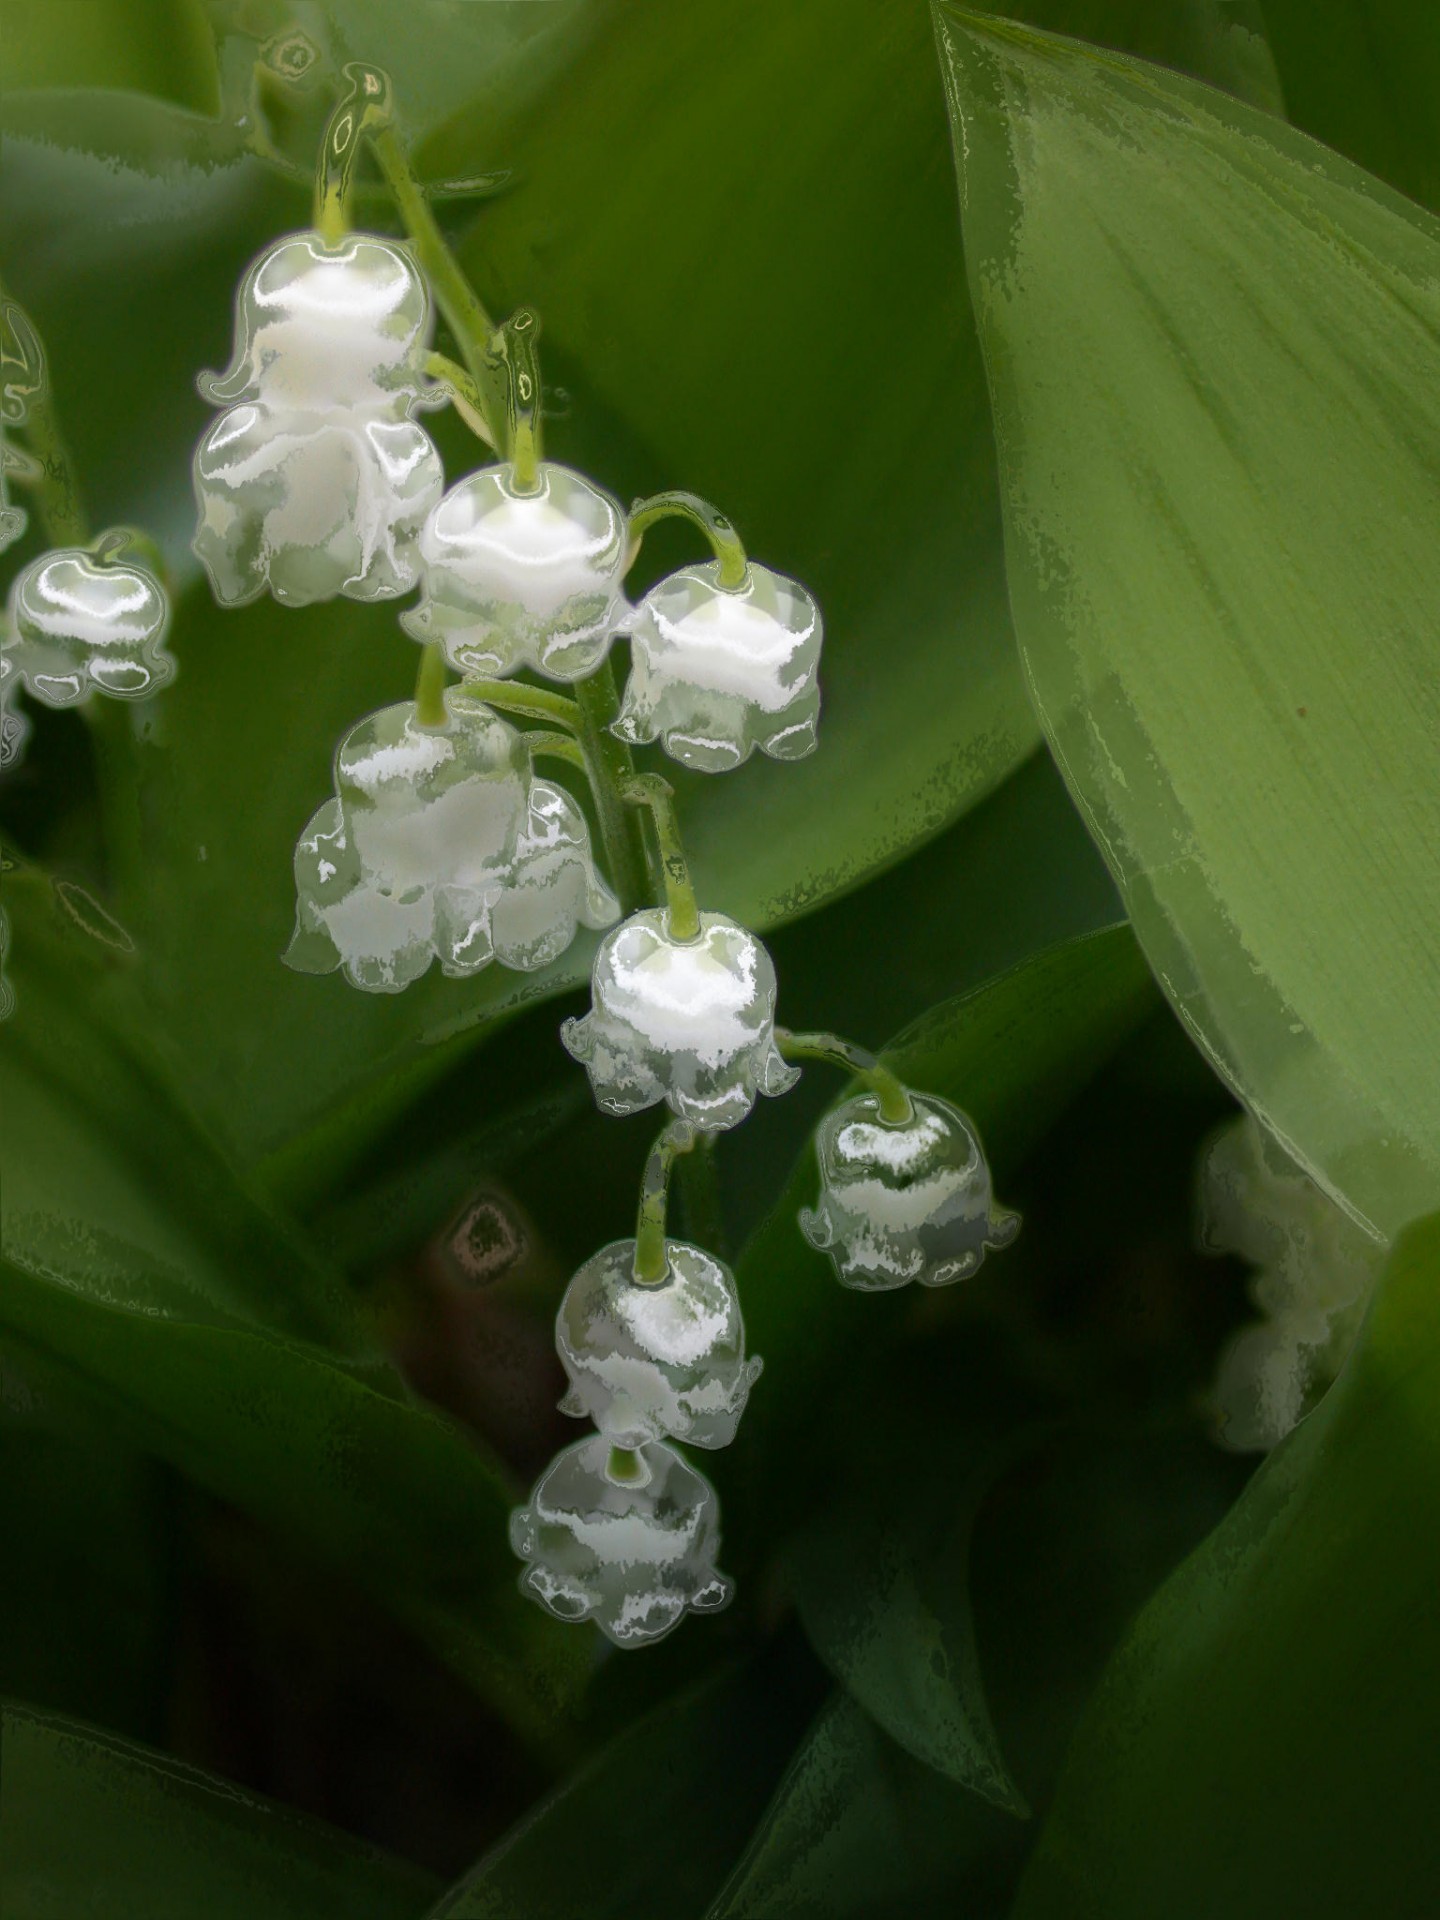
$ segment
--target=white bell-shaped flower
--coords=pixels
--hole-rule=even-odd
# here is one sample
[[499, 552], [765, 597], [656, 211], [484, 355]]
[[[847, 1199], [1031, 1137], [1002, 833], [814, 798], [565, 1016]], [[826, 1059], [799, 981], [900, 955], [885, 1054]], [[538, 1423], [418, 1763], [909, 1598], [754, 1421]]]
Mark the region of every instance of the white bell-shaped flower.
[[593, 929], [609, 927], [620, 917], [620, 905], [594, 867], [588, 829], [580, 809], [566, 792], [537, 778], [530, 785], [528, 818], [517, 845], [514, 863], [491, 904], [491, 937], [496, 959], [505, 967], [530, 972], [551, 964], [570, 948], [580, 924]]
[[324, 419], [247, 402], [222, 415], [201, 440], [194, 459], [194, 483], [199, 515], [193, 546], [222, 605], [244, 605], [267, 589], [284, 605], [299, 606], [338, 596], [364, 600], [392, 598], [411, 590], [418, 577], [416, 536], [443, 488], [443, 470], [434, 444], [415, 421], [339, 410]]
[[721, 588], [719, 562], [684, 568], [658, 583], [643, 599], [631, 620], [632, 666], [614, 733], [634, 745], [661, 739], [666, 754], [684, 765], [706, 772], [723, 772], [742, 764], [756, 747], [774, 759], [797, 760], [814, 750], [820, 703], [817, 674], [823, 631], [820, 613], [810, 594], [800, 584], [751, 561], [739, 589]]
[[937, 1096], [911, 1094], [912, 1118], [898, 1123], [882, 1119], [878, 1095], [866, 1092], [842, 1103], [821, 1121], [815, 1136], [821, 1189], [815, 1210], [801, 1210], [798, 1223], [812, 1246], [828, 1252], [842, 1284], [864, 1291], [890, 1290], [914, 1282], [933, 1288], [963, 1279], [981, 1267], [986, 1251], [1005, 1247], [1019, 1230], [1019, 1216], [994, 1204], [989, 1166], [971, 1123], [959, 1109]]
[[170, 613], [162, 584], [147, 569], [77, 548], [52, 550], [27, 565], [12, 583], [8, 609], [11, 637], [5, 648], [11, 671], [33, 697], [54, 708], [76, 704], [96, 692], [124, 699], [142, 699], [172, 680], [176, 666], [163, 643]]
[[626, 518], [620, 504], [580, 474], [554, 463], [540, 462], [535, 487], [521, 491], [508, 464], [472, 472], [448, 492], [423, 527], [418, 547], [424, 564], [423, 597], [418, 607], [402, 616], [402, 624], [416, 640], [439, 643], [456, 671], [478, 677], [506, 676], [526, 667], [556, 681], [574, 681], [590, 674], [603, 662], [624, 607], [622, 578], [627, 556]]
[[513, 865], [528, 820], [528, 762], [518, 735], [507, 723], [457, 689], [446, 689], [447, 724], [432, 728], [421, 725], [413, 702], [403, 702], [370, 715], [345, 735], [335, 758], [336, 797], [316, 812], [296, 848], [297, 926], [286, 961], [300, 971], [325, 972], [341, 966], [352, 984], [370, 991], [399, 992], [438, 959], [446, 973], [468, 975], [492, 959], [490, 899]]
[[330, 246], [314, 231], [292, 234], [272, 244], [249, 269], [236, 297], [235, 352], [226, 373], [202, 379], [203, 395], [216, 406], [258, 400], [277, 412], [322, 415], [356, 409], [402, 418], [423, 388], [421, 358], [431, 334], [430, 302], [424, 279], [404, 248], [393, 240], [351, 233]]
[[592, 1620], [613, 1643], [625, 1649], [655, 1642], [677, 1626], [687, 1611], [713, 1612], [731, 1599], [731, 1582], [715, 1568], [719, 1539], [718, 1503], [711, 1485], [665, 1443], [653, 1442], [626, 1458], [634, 1478], [611, 1478], [611, 1443], [599, 1434], [563, 1450], [543, 1473], [526, 1504], [512, 1514], [511, 1539], [515, 1554], [528, 1563], [520, 1586], [563, 1621]]
[[635, 1277], [636, 1241], [613, 1242], [587, 1261], [570, 1281], [556, 1320], [556, 1345], [571, 1386], [559, 1405], [568, 1414], [590, 1418], [612, 1444], [631, 1450], [665, 1435], [706, 1449], [729, 1445], [763, 1362], [745, 1355], [744, 1327], [733, 1276], [724, 1264], [696, 1245], [666, 1239], [667, 1272], [658, 1283], [640, 1283]]
[[563, 1045], [587, 1068], [598, 1105], [607, 1113], [628, 1114], [663, 1100], [675, 1114], [705, 1131], [730, 1128], [746, 1118], [758, 1094], [777, 1095], [789, 1090], [799, 1075], [783, 1061], [774, 1041], [775, 973], [767, 950], [751, 933], [720, 914], [701, 913], [696, 937], [681, 941], [672, 936], [666, 910], [638, 911], [602, 941], [592, 969], [592, 1011], [562, 1026]]
[[1221, 1355], [1211, 1399], [1220, 1422], [1220, 1440], [1233, 1451], [1264, 1451], [1276, 1445], [1315, 1404], [1337, 1374], [1356, 1333], [1386, 1251], [1345, 1214], [1247, 1114], [1215, 1135], [1201, 1161], [1202, 1238], [1209, 1251], [1234, 1253], [1257, 1266], [1250, 1292], [1262, 1317], [1237, 1333]]

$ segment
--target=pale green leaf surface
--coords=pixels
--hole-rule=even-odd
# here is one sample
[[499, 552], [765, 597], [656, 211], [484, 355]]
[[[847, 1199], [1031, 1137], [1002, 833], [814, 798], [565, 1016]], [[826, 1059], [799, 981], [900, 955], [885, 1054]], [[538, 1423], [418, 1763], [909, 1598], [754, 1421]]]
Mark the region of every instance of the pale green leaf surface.
[[1440, 1828], [1434, 1818], [1440, 1661], [1440, 1217], [1415, 1225], [1398, 1245], [1356, 1349], [1332, 1391], [1266, 1461], [1223, 1522], [1147, 1605], [1109, 1666], [1078, 1733], [1016, 1911], [1016, 1920], [1209, 1920], [1215, 1915], [1428, 1913], [1440, 1888]]
[[938, 18], [955, 123], [969, 272], [989, 365], [1003, 468], [1012, 600], [1026, 668], [1051, 744], [1119, 882], [1139, 937], [1176, 1008], [1227, 1078], [1318, 1180], [1385, 1235], [1440, 1196], [1440, 976], [1433, 930], [1440, 921], [1440, 541], [1440, 225], [1275, 119], [1170, 73], [946, 7]]
[[415, 1920], [424, 1912], [434, 1884], [425, 1873], [316, 1821], [174, 1759], [72, 1720], [7, 1703], [0, 1712], [4, 1764], [0, 1774], [0, 1903], [8, 1920], [211, 1920]]

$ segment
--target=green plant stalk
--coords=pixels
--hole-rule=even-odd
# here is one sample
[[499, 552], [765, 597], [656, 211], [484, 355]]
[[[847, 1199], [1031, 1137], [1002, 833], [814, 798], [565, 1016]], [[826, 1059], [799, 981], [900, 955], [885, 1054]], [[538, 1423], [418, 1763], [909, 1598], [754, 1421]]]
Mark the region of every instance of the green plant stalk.
[[562, 695], [521, 682], [466, 678], [461, 689], [489, 706], [557, 727], [577, 737], [583, 735], [584, 725], [580, 705]]
[[659, 851], [669, 934], [678, 941], [691, 941], [700, 933], [700, 918], [673, 802], [673, 789], [660, 775], [636, 775], [621, 792], [630, 805], [649, 807]]
[[607, 659], [596, 673], [575, 684], [575, 697], [581, 724], [580, 735], [611, 883], [627, 915], [634, 912], [652, 897], [648, 865], [639, 815], [623, 801], [624, 789], [637, 778], [630, 749], [608, 730], [620, 710], [612, 667]]
[[588, 773], [588, 764], [582, 747], [572, 736], [561, 732], [546, 730], [532, 730], [522, 735], [523, 742], [532, 759], [539, 756], [560, 760]]
[[709, 541], [719, 566], [718, 586], [724, 591], [737, 591], [745, 586], [748, 575], [748, 559], [743, 545], [731, 522], [710, 503], [693, 493], [672, 490], [638, 500], [633, 504], [627, 524], [631, 542], [629, 565], [634, 565], [645, 530], [664, 517], [684, 517], [697, 525]]
[[452, 331], [477, 390], [479, 412], [493, 447], [505, 446], [509, 396], [506, 368], [491, 349], [496, 328], [455, 258], [436, 221], [393, 126], [385, 126], [371, 132], [371, 146], [399, 210], [417, 258], [435, 294], [438, 305]]
[[881, 1119], [888, 1125], [906, 1125], [914, 1118], [914, 1111], [909, 1092], [901, 1081], [870, 1052], [827, 1032], [796, 1033], [778, 1026], [775, 1030], [776, 1046], [787, 1061], [811, 1059], [838, 1066], [862, 1081], [878, 1097]]
[[712, 1132], [699, 1132], [695, 1147], [680, 1163], [677, 1173], [686, 1236], [723, 1260], [728, 1258], [728, 1240], [725, 1230], [716, 1156], [717, 1138]]
[[432, 642], [423, 646], [414, 695], [417, 722], [423, 727], [436, 728], [445, 726], [450, 718], [443, 694], [447, 684], [447, 666], [442, 646]]
[[655, 1141], [643, 1172], [637, 1222], [633, 1277], [637, 1284], [653, 1286], [662, 1283], [670, 1272], [665, 1240], [670, 1173], [677, 1157], [691, 1152], [696, 1142], [696, 1130], [689, 1122], [676, 1120], [667, 1124]]

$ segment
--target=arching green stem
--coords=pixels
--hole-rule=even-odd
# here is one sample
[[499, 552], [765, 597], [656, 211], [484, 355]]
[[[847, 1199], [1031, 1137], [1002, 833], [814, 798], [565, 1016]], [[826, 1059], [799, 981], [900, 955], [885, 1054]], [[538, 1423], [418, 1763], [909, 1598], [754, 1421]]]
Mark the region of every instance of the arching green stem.
[[342, 76], [349, 82], [349, 91], [337, 102], [326, 128], [317, 169], [314, 225], [327, 245], [336, 246], [349, 231], [349, 205], [352, 176], [363, 137], [389, 125], [391, 109], [390, 82], [380, 69], [356, 61], [345, 65]]
[[795, 1033], [778, 1026], [775, 1030], [776, 1046], [787, 1061], [809, 1059], [823, 1061], [846, 1070], [861, 1080], [878, 1096], [881, 1120], [890, 1125], [906, 1125], [914, 1118], [914, 1111], [909, 1092], [896, 1075], [882, 1065], [874, 1054], [827, 1032]]
[[671, 785], [658, 774], [636, 775], [622, 791], [623, 797], [633, 805], [644, 805], [650, 809], [657, 841], [664, 884], [669, 931], [674, 940], [685, 941], [694, 939], [701, 931], [698, 907], [680, 834]]
[[685, 517], [698, 526], [709, 541], [719, 564], [718, 584], [722, 590], [736, 591], [744, 587], [748, 577], [748, 563], [745, 550], [731, 522], [712, 505], [698, 496], [684, 491], [669, 491], [634, 501], [627, 522], [631, 541], [630, 564], [634, 564], [644, 532], [655, 522], [668, 517]]
[[670, 1175], [676, 1157], [691, 1152], [696, 1140], [696, 1130], [688, 1121], [676, 1120], [668, 1124], [658, 1136], [647, 1160], [642, 1178], [640, 1203], [638, 1211], [633, 1276], [637, 1284], [658, 1285], [666, 1279], [669, 1269], [666, 1247], [666, 1221]]
[[496, 443], [484, 414], [484, 398], [477, 384], [467, 371], [447, 356], [431, 351], [424, 360], [425, 371], [446, 391], [462, 418], [478, 438], [497, 451]]
[[577, 704], [562, 695], [521, 682], [467, 678], [462, 683], [464, 692], [499, 710], [542, 721], [578, 736], [583, 730], [582, 716]]
[[607, 659], [594, 674], [575, 684], [575, 702], [581, 718], [581, 739], [587, 756], [589, 780], [596, 808], [609, 879], [627, 914], [635, 912], [651, 895], [648, 866], [640, 817], [621, 797], [627, 784], [636, 777], [631, 750], [609, 730], [619, 714], [619, 700], [612, 667]]
[[507, 447], [512, 470], [512, 484], [518, 493], [531, 493], [539, 488], [538, 470], [542, 452], [541, 397], [537, 348], [540, 329], [539, 317], [529, 308], [521, 308], [504, 323], [496, 343], [505, 364], [508, 382]]
[[583, 749], [577, 740], [567, 733], [547, 730], [531, 730], [522, 735], [523, 742], [532, 759], [538, 756], [561, 760], [588, 774], [588, 764]]
[[438, 728], [448, 725], [449, 715], [444, 696], [448, 679], [447, 666], [443, 649], [435, 642], [423, 646], [414, 695], [417, 722], [423, 727]]

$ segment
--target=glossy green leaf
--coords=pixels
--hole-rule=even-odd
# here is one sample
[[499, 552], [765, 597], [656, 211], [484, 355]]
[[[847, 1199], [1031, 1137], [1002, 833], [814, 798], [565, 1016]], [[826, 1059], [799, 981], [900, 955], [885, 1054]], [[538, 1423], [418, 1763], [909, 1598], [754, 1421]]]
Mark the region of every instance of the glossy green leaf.
[[0, 1032], [0, 1104], [6, 1120], [0, 1327], [22, 1361], [32, 1352], [146, 1446], [219, 1495], [254, 1513], [376, 1593], [528, 1734], [543, 1741], [563, 1706], [584, 1649], [518, 1595], [506, 1534], [513, 1488], [473, 1438], [411, 1399], [395, 1371], [366, 1349], [335, 1282], [237, 1191], [227, 1198], [205, 1148], [154, 1095], [103, 1028], [75, 1012], [79, 989], [30, 915], [15, 966], [17, 1010]]
[[793, 1644], [784, 1640], [742, 1667], [730, 1666], [638, 1722], [609, 1744], [576, 1776], [516, 1828], [476, 1869], [440, 1900], [426, 1920], [609, 1920], [669, 1920], [703, 1911], [759, 1816], [811, 1703], [815, 1681]]
[[1072, 1747], [1057, 1799], [1022, 1891], [1016, 1920], [1118, 1920], [1283, 1912], [1316, 1915], [1427, 1912], [1440, 1885], [1440, 1832], [1434, 1820], [1435, 1728], [1440, 1711], [1440, 1525], [1440, 1218], [1411, 1229], [1398, 1245], [1358, 1345], [1335, 1387], [1263, 1465], [1230, 1514], [1147, 1606], [1109, 1667]]
[[919, 1920], [965, 1912], [996, 1912], [994, 1905], [977, 1905], [977, 1894], [995, 1897], [990, 1854], [1005, 1817], [892, 1746], [853, 1700], [837, 1690], [802, 1741], [761, 1825], [722, 1893], [705, 1913], [710, 1920], [885, 1920], [899, 1912]]
[[419, 1920], [434, 1885], [424, 1873], [329, 1827], [168, 1757], [77, 1722], [7, 1703], [0, 1711], [4, 1764], [0, 1774], [0, 1903], [8, 1920], [46, 1920], [54, 1914], [94, 1920], [266, 1920]]
[[25, 89], [64, 86], [122, 88], [157, 95], [191, 109], [214, 110], [216, 81], [214, 51], [202, 0], [84, 0], [59, 7], [6, 4], [0, 44], [0, 91], [12, 96]]
[[1432, 945], [1440, 907], [1440, 790], [1433, 777], [1440, 728], [1439, 551], [1433, 531], [1440, 500], [1440, 224], [1279, 122], [1172, 74], [947, 7], [938, 17], [961, 162], [967, 264], [987, 350], [1004, 472], [1012, 599], [1027, 671], [1055, 753], [1117, 877], [1139, 937], [1178, 1010], [1227, 1078], [1319, 1180], [1373, 1227], [1388, 1235], [1440, 1197], [1440, 985]]

